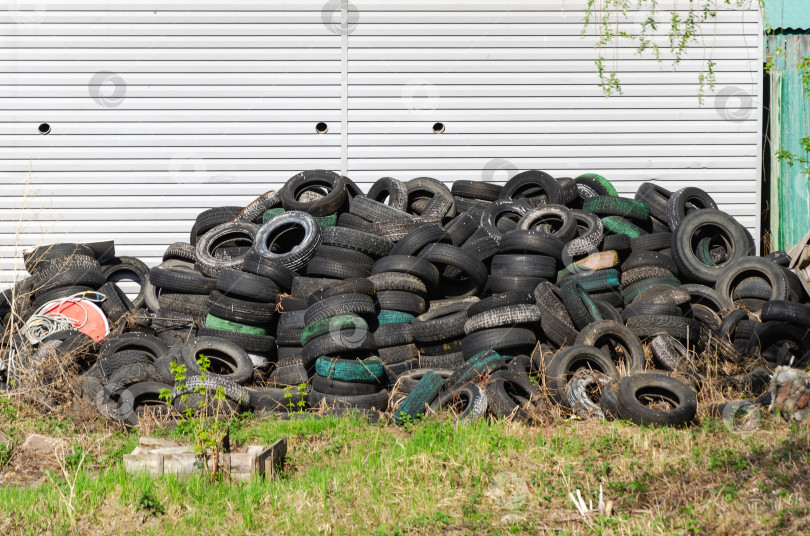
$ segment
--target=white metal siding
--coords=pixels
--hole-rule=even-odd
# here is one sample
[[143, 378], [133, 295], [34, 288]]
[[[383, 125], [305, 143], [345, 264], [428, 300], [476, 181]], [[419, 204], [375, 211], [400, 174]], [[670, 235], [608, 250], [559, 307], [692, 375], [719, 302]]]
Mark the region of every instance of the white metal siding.
[[[214, 205], [242, 205], [303, 169], [322, 168], [343, 171], [364, 187], [385, 174], [404, 179], [426, 175], [449, 181], [464, 178], [504, 181], [517, 170], [539, 168], [564, 177], [590, 171], [604, 174], [625, 194], [631, 194], [642, 180], [654, 180], [672, 188], [693, 184], [705, 188], [728, 210], [756, 232], [758, 224], [758, 145], [761, 45], [757, 12], [722, 11], [676, 69], [636, 54], [628, 43], [606, 53], [609, 61], [616, 57], [625, 95], [605, 99], [596, 84], [594, 36], [581, 37], [583, 1], [411, 1], [353, 0], [348, 7], [349, 35], [341, 35], [332, 21], [338, 1], [131, 1], [118, 3], [97, 1], [47, 3], [45, 11], [30, 10], [42, 2], [20, 0], [0, 15], [0, 280], [10, 280], [20, 250], [46, 241], [115, 239], [118, 252], [156, 263], [168, 243], [186, 238], [195, 214]], [[699, 108], [697, 74], [708, 55], [714, 58], [718, 93], [732, 87], [744, 100], [719, 100], [710, 94]], [[445, 134], [433, 134], [431, 127], [438, 120], [446, 125]], [[318, 120], [329, 123], [328, 134], [315, 134]], [[49, 122], [52, 134], [39, 135], [37, 126]]]

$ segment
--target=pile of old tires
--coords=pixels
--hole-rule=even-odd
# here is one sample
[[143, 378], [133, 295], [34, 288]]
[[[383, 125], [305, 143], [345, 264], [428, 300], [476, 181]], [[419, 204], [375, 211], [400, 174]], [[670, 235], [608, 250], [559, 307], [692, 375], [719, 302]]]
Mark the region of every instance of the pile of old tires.
[[[757, 258], [753, 237], [705, 192], [692, 186], [671, 192], [653, 183], [643, 183], [633, 198], [619, 196], [609, 181], [595, 173], [560, 179], [538, 170], [519, 173], [504, 185], [458, 180], [450, 187], [426, 176], [404, 182], [388, 177], [376, 181], [365, 195], [349, 178], [316, 169], [293, 176], [279, 192], [268, 192], [246, 207], [216, 207], [199, 214], [187, 242], [169, 245], [160, 264], [148, 270], [127, 257], [100, 264], [88, 247], [75, 243], [38, 248], [25, 257], [30, 276], [2, 294], [0, 312], [4, 315], [3, 380], [13, 387], [15, 370], [33, 365], [43, 349], [85, 347], [82, 352], [62, 352], [60, 359], [77, 364], [85, 396], [97, 401], [105, 414], [134, 425], [142, 409], [170, 399], [181, 412], [200, 391], [224, 393], [228, 411], [289, 412], [310, 407], [384, 412], [398, 422], [450, 408], [461, 417], [491, 416], [534, 422], [556, 407], [584, 418], [623, 418], [641, 424], [686, 425], [695, 419], [702, 390], [766, 403], [770, 372], [778, 365], [805, 367], [810, 361], [810, 307], [807, 294], [783, 251]], [[114, 330], [98, 343], [82, 335], [81, 328], [58, 331], [31, 342], [18, 333], [41, 304], [90, 291], [99, 293]], [[132, 301], [109, 278], [120, 264], [140, 274], [141, 290]]]

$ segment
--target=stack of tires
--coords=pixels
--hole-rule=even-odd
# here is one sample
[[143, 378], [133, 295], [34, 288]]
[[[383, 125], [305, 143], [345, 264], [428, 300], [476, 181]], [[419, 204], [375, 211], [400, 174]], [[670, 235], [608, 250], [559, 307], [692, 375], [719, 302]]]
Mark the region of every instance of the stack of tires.
[[[78, 335], [59, 331], [34, 344], [12, 335], [44, 301], [89, 291], [102, 293], [104, 313], [123, 330], [161, 341], [170, 349], [166, 356], [131, 347], [114, 353], [94, 347], [75, 358], [90, 387], [111, 384], [137, 385], [157, 374], [169, 385], [165, 364], [170, 357], [194, 368], [184, 349], [200, 338], [218, 347], [233, 344], [245, 353], [216, 351], [219, 381], [231, 381], [237, 410], [247, 397], [255, 411], [281, 411], [316, 406], [386, 409], [390, 391], [412, 418], [428, 407], [455, 409], [477, 417], [485, 407], [492, 416], [536, 420], [540, 395], [583, 417], [623, 417], [645, 423], [684, 424], [695, 416], [691, 396], [710, 380], [754, 398], [763, 391], [769, 369], [784, 364], [803, 367], [810, 359], [810, 337], [806, 336], [807, 294], [783, 251], [755, 258], [752, 236], [703, 191], [692, 186], [672, 192], [654, 183], [641, 184], [633, 198], [620, 196], [608, 180], [596, 174], [557, 178], [536, 169], [517, 174], [502, 186], [476, 181], [456, 181], [451, 188], [428, 176], [405, 181], [382, 177], [364, 194], [346, 176], [315, 169], [294, 175], [279, 192], [267, 192], [246, 207], [219, 207], [203, 211], [195, 221], [187, 243], [173, 243], [148, 275], [139, 260], [123, 257], [108, 259], [83, 244], [63, 244], [26, 253], [25, 263], [32, 276], [0, 295], [7, 363], [18, 353], [41, 358], [59, 347], [71, 350]], [[116, 284], [128, 272], [141, 283], [141, 293], [126, 296]], [[252, 373], [243, 379], [246, 355]]]
[[374, 335], [369, 328], [369, 323], [377, 321], [373, 286], [367, 278], [357, 278], [335, 283], [313, 293], [309, 298], [310, 305], [304, 313], [304, 328], [301, 338], [305, 366], [313, 367], [312, 388], [309, 394], [309, 402], [312, 407], [345, 408], [355, 408], [363, 410], [386, 410], [388, 403], [388, 383], [383, 363], [378, 356]]

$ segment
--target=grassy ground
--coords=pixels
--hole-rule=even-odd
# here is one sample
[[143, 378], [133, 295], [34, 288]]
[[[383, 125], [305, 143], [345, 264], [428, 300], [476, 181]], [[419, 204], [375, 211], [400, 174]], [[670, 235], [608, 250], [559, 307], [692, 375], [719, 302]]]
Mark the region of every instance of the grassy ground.
[[[34, 416], [5, 399], [0, 399], [0, 534], [283, 534], [287, 535], [330, 534], [386, 535], [433, 534], [803, 534], [810, 532], [810, 426], [789, 426], [764, 414], [758, 430], [747, 434], [731, 431], [721, 422], [703, 418], [701, 425], [685, 430], [642, 428], [626, 423], [560, 421], [533, 428], [506, 422], [481, 421], [463, 425], [431, 419], [401, 428], [369, 423], [357, 417], [310, 417], [288, 420], [243, 417], [232, 422], [231, 438], [240, 444], [269, 444], [283, 435], [290, 438], [286, 472], [279, 479], [246, 483], [214, 482], [202, 477], [181, 481], [168, 477], [131, 476], [124, 472], [120, 458], [137, 444], [138, 432], [107, 429], [102, 422], [82, 426], [71, 420]], [[16, 447], [4, 448], [4, 444], [18, 445], [31, 430], [71, 439], [74, 450], [59, 464], [55, 458], [32, 458]], [[596, 505], [600, 483], [614, 507], [613, 515], [580, 517], [567, 495], [578, 490]], [[150, 434], [177, 438], [182, 432], [157, 429]]]

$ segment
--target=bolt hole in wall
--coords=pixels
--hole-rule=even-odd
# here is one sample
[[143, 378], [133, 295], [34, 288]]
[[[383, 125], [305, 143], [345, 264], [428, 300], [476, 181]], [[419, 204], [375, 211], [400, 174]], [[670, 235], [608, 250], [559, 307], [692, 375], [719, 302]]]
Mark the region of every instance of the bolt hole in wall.
[[432, 128], [434, 133], [439, 134], [443, 133], [445, 130], [445, 126], [442, 122], [438, 122], [434, 124]]
[[40, 134], [45, 135], [49, 134], [51, 132], [51, 128], [49, 124], [47, 123], [43, 123], [39, 125], [38, 130]]
[[327, 123], [323, 122], [318, 122], [315, 127], [316, 133], [321, 134], [327, 133], [328, 127]]

